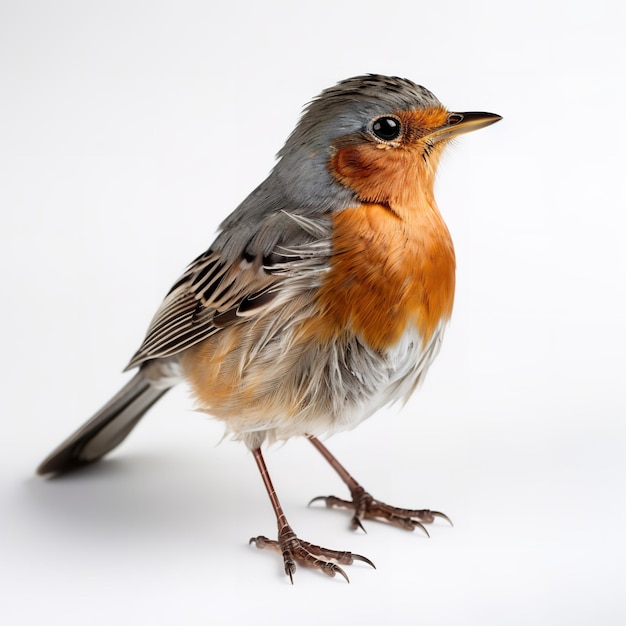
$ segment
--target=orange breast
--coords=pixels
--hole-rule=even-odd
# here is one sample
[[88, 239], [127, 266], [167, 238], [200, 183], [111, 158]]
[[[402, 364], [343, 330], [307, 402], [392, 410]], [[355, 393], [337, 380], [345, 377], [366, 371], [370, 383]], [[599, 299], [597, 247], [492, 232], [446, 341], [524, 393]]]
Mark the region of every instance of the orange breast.
[[336, 337], [337, 329], [348, 328], [359, 335], [374, 349], [383, 350], [394, 345], [411, 324], [416, 327], [424, 343], [428, 342], [439, 323], [450, 316], [453, 304], [455, 277], [455, 257], [450, 235], [434, 203], [422, 198], [422, 202], [414, 207], [393, 207], [371, 203], [342, 211], [334, 216], [333, 247], [334, 254], [331, 267], [319, 295], [319, 304], [324, 312], [322, 326], [315, 329], [318, 334]]

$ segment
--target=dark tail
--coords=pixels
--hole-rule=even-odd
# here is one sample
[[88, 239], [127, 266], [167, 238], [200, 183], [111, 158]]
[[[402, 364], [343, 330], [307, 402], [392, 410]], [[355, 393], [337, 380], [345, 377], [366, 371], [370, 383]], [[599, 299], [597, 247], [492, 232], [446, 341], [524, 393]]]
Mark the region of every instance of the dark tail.
[[96, 414], [48, 456], [37, 469], [38, 475], [59, 474], [73, 470], [99, 459], [121, 443], [148, 410], [169, 388], [157, 388], [147, 380], [143, 372], [139, 370], [135, 376]]

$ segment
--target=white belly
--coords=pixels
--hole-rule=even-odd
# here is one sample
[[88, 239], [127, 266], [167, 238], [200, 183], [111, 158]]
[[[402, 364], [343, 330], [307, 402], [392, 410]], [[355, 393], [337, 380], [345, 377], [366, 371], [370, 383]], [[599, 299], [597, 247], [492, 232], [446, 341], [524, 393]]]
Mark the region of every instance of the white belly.
[[[283, 372], [277, 383], [295, 390], [298, 386], [289, 380], [290, 375], [299, 380], [306, 380], [305, 386], [299, 386], [298, 412], [291, 415], [281, 415], [262, 424], [252, 424], [248, 418], [245, 427], [231, 429], [236, 438], [242, 439], [252, 448], [266, 440], [285, 440], [294, 436], [313, 435], [318, 436], [352, 428], [384, 406], [399, 400], [405, 401], [419, 384], [440, 348], [444, 328], [443, 323], [435, 332], [429, 342], [425, 345], [415, 329], [408, 331], [394, 347], [382, 355], [367, 348], [355, 339], [346, 345], [335, 345], [333, 350], [325, 352], [323, 360], [319, 354], [303, 354], [298, 364], [289, 372]], [[277, 362], [277, 372], [281, 368]]]

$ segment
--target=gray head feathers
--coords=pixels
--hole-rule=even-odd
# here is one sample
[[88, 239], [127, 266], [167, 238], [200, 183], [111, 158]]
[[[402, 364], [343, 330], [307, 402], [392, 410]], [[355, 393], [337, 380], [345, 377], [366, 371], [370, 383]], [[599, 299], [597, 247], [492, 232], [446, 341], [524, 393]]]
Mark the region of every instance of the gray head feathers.
[[364, 130], [366, 123], [376, 116], [401, 110], [411, 110], [441, 105], [440, 101], [427, 89], [407, 79], [370, 74], [343, 80], [336, 85], [325, 90], [307, 105], [300, 121], [279, 153], [278, 157], [287, 157], [300, 146], [330, 147], [331, 141], [343, 135]]
[[431, 92], [407, 79], [370, 74], [347, 79], [325, 90], [307, 105], [301, 119], [278, 154], [279, 159], [268, 178], [258, 186], [222, 224], [222, 232], [215, 245], [216, 249], [235, 254], [241, 247], [241, 243], [259, 232], [259, 224], [281, 211], [310, 218], [316, 218], [360, 204], [353, 192], [340, 184], [331, 176], [328, 167], [333, 142], [342, 136], [363, 131], [373, 117], [401, 110], [408, 110], [442, 105]]
[[400, 110], [409, 110], [441, 105], [438, 99], [428, 90], [406, 79], [376, 75], [366, 75], [347, 79], [325, 90], [307, 106], [300, 121], [278, 154], [280, 159], [275, 168], [278, 180], [282, 182], [288, 180], [292, 189], [284, 190], [289, 194], [297, 194], [296, 202], [302, 206], [325, 210], [342, 209], [353, 200], [352, 194], [333, 180], [327, 169], [332, 144], [339, 137], [363, 131], [372, 118]]

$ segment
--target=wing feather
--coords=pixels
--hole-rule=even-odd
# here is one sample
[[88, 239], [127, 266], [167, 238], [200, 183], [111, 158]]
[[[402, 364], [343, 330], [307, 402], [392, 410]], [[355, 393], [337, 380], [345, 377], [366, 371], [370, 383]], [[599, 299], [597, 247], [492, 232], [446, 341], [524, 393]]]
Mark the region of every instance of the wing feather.
[[[328, 218], [310, 219], [281, 211], [269, 217], [259, 230], [260, 236], [252, 239], [245, 244], [236, 258], [219, 250], [220, 236], [213, 247], [195, 259], [171, 289], [153, 319], [143, 342], [126, 369], [130, 369], [148, 360], [173, 356], [213, 335], [230, 324], [239, 323], [262, 315], [288, 283], [291, 297], [299, 292], [319, 285], [321, 271], [326, 268], [330, 250], [330, 224]], [[271, 239], [263, 240], [263, 233], [271, 233]], [[226, 233], [226, 241], [232, 238], [232, 233]], [[282, 236], [276, 238], [277, 228]]]

